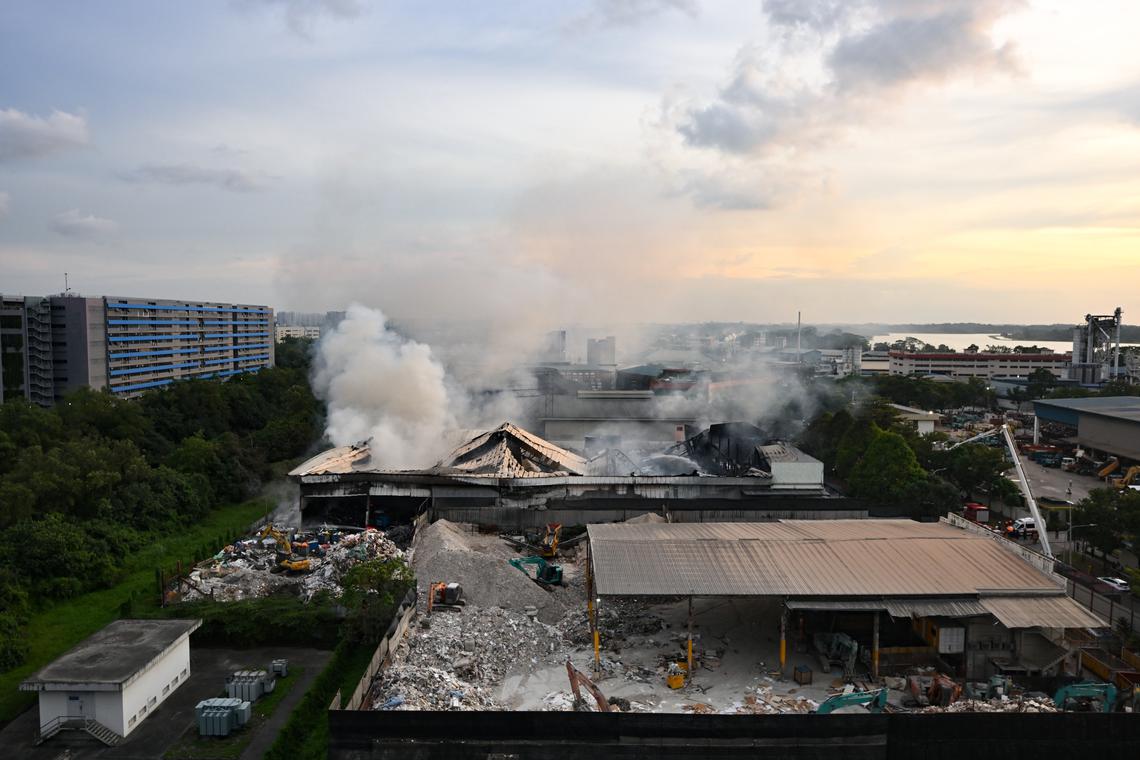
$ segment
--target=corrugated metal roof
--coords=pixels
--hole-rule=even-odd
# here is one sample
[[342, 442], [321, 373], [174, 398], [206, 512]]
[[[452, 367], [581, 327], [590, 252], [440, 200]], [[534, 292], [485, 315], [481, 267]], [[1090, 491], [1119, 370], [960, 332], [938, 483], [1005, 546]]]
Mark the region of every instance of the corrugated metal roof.
[[1012, 597], [982, 598], [981, 605], [1007, 628], [1025, 628], [1036, 627], [1059, 628], [1094, 628], [1103, 627], [1107, 624], [1093, 613], [1085, 609], [1068, 596], [1040, 596], [1036, 597]]
[[887, 603], [882, 600], [866, 600], [862, 601], [840, 600], [806, 600], [792, 599], [786, 601], [785, 605], [788, 609], [795, 610], [824, 611], [851, 612], [865, 612], [886, 611]]
[[762, 445], [757, 447], [763, 456], [771, 463], [775, 462], [784, 463], [816, 463], [820, 461], [799, 449], [786, 443]]
[[433, 469], [438, 472], [488, 476], [503, 478], [522, 477], [539, 477], [555, 475], [585, 475], [587, 470], [585, 459], [509, 423], [504, 423], [496, 429], [482, 433], [456, 449]]
[[592, 525], [588, 528], [598, 592], [603, 595], [677, 595], [744, 596], [767, 595], [826, 596], [976, 596], [980, 589], [1057, 591], [1051, 578], [990, 541], [942, 524], [895, 520], [822, 520], [760, 523], [655, 524], [645, 525]]
[[289, 472], [289, 476], [297, 477], [310, 475], [333, 474], [344, 474], [356, 471], [359, 466], [371, 464], [371, 451], [366, 441], [357, 444], [338, 447], [325, 451], [307, 460]]
[[893, 617], [899, 618], [920, 617], [949, 617], [958, 618], [989, 614], [977, 599], [922, 600], [918, 599], [891, 599], [886, 601], [887, 612]]

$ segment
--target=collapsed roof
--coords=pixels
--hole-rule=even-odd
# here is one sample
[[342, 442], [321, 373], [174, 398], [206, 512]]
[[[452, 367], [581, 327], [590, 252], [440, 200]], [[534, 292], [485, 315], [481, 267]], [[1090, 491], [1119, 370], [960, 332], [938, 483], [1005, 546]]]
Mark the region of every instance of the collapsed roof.
[[431, 470], [440, 474], [458, 474], [506, 478], [584, 475], [588, 472], [585, 459], [532, 434], [510, 423], [504, 423], [497, 428], [479, 435], [456, 449]]

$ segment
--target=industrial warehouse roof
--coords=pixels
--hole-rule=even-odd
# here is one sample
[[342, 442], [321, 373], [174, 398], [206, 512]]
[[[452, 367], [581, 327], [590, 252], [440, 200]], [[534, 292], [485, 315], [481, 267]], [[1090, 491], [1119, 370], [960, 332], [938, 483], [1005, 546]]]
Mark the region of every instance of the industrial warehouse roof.
[[659, 524], [637, 525], [589, 525], [590, 547], [597, 587], [601, 595], [655, 595], [843, 597], [874, 597], [977, 596], [984, 591], [1058, 592], [1059, 584], [993, 541], [940, 523], [921, 523], [905, 520], [809, 520], [754, 523]]
[[1038, 622], [1044, 619], [1053, 621], [1048, 627], [1066, 628], [1091, 627], [1100, 627], [1106, 625], [1099, 617], [1083, 608], [1067, 596], [1049, 596], [1045, 597], [999, 597], [983, 598], [980, 603], [1007, 628], [1022, 628], [1048, 624]]
[[586, 461], [582, 458], [509, 423], [504, 423], [491, 431], [458, 430], [452, 432], [443, 443], [455, 447], [445, 458], [432, 467], [420, 470], [399, 470], [387, 466], [372, 455], [370, 440], [330, 449], [307, 460], [288, 474], [293, 477], [363, 473], [377, 474], [411, 472], [435, 474], [503, 477], [544, 477], [586, 474]]
[[24, 691], [62, 690], [68, 686], [80, 686], [86, 690], [119, 690], [145, 672], [151, 664], [184, 640], [201, 625], [202, 620], [116, 620], [97, 632], [21, 683], [20, 689]]
[[820, 463], [820, 461], [797, 448], [788, 444], [778, 443], [758, 446], [759, 451], [769, 463]]
[[588, 471], [585, 459], [509, 423], [503, 423], [500, 427], [479, 435], [456, 449], [433, 469], [444, 474], [462, 474], [503, 478], [584, 475]]
[[1110, 418], [1131, 422], [1140, 422], [1140, 398], [1132, 396], [1122, 397], [1103, 397], [1041, 400], [1034, 401], [1035, 413], [1040, 407], [1064, 410]]

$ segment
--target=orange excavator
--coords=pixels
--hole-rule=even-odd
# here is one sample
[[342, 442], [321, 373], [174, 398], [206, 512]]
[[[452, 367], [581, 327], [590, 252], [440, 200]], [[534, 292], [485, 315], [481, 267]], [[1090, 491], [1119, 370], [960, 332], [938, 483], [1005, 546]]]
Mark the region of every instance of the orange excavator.
[[434, 582], [430, 584], [427, 605], [427, 610], [429, 614], [435, 609], [459, 612], [461, 607], [466, 604], [460, 583]]
[[574, 707], [576, 711], [580, 710], [584, 702], [581, 692], [581, 688], [585, 688], [591, 695], [597, 704], [598, 712], [612, 712], [611, 706], [599, 688], [583, 673], [574, 667], [569, 659], [566, 660], [566, 666], [574, 698]]

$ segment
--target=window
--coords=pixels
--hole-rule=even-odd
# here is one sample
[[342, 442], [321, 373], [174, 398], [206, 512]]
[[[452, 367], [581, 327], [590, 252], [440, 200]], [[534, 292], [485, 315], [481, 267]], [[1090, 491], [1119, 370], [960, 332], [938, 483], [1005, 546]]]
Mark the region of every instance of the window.
[[138, 714], [139, 714], [140, 717], [143, 716], [147, 713], [148, 708], [144, 705], [140, 710]]
[[171, 684], [173, 686], [177, 685], [179, 682], [179, 676], [176, 675], [172, 681]]
[[163, 687], [162, 695], [165, 696], [170, 692], [171, 687], [172, 686], [168, 684]]
[[128, 727], [132, 727], [136, 724], [137, 720], [137, 716], [131, 716], [128, 721]]
[[188, 669], [184, 668], [181, 672], [181, 675], [184, 679], [188, 674]]
[[155, 705], [157, 701], [157, 697], [151, 697], [148, 702], [148, 707], [151, 707]]

